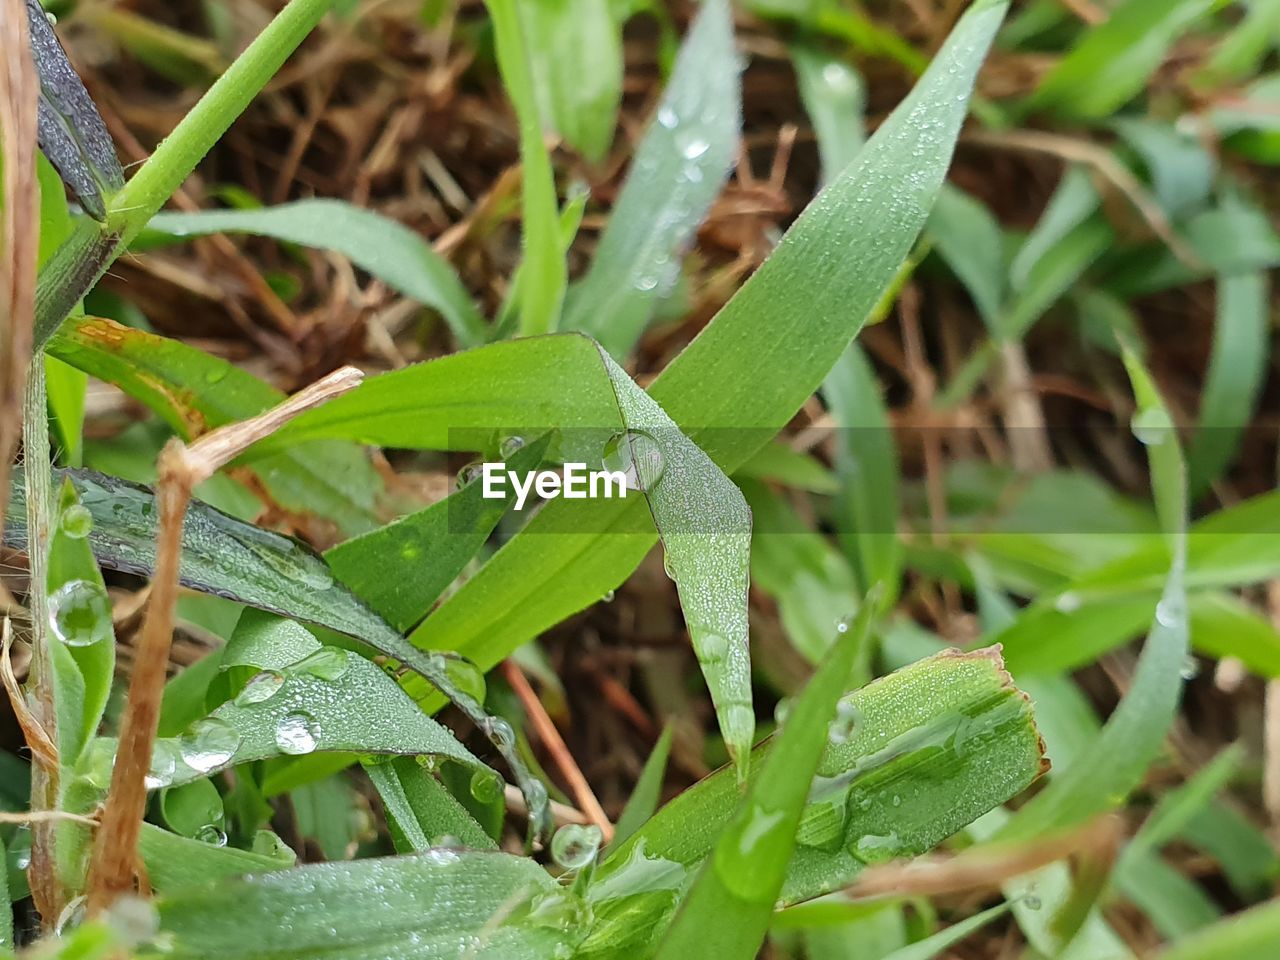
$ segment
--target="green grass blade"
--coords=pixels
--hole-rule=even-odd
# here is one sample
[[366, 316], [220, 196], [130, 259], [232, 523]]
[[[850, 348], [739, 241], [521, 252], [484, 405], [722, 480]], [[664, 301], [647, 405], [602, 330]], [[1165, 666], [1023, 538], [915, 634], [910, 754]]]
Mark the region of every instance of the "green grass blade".
[[528, 50], [539, 111], [544, 123], [561, 134], [566, 142], [595, 164], [603, 160], [613, 139], [622, 92], [623, 68], [621, 29], [609, 4], [590, 0], [543, 0], [523, 5], [522, 14], [528, 37]]
[[675, 731], [675, 726], [668, 722], [646, 761], [627, 803], [615, 826], [614, 838], [609, 849], [614, 849], [623, 843], [652, 817], [660, 802], [662, 788]]
[[[162, 931], [172, 936], [174, 960], [321, 960], [395, 960], [411, 956], [416, 960], [455, 960], [473, 948], [476, 956], [501, 960], [544, 960], [562, 953], [581, 934], [563, 913], [571, 904], [554, 881], [534, 860], [493, 852], [436, 849], [417, 855], [308, 866], [290, 871], [188, 888], [158, 898]], [[545, 917], [560, 907], [565, 922], [560, 925]]]
[[486, 0], [493, 22], [498, 61], [505, 88], [514, 105], [519, 127], [522, 183], [523, 262], [520, 269], [520, 332], [525, 335], [545, 333], [557, 328], [567, 281], [567, 269], [560, 245], [560, 220], [553, 169], [542, 131], [529, 55], [527, 31], [523, 21], [522, 4], [514, 0]]
[[998, 222], [984, 204], [957, 187], [944, 185], [932, 210], [926, 232], [934, 248], [968, 291], [981, 317], [993, 336], [999, 336], [999, 311], [1004, 300], [1006, 274], [1003, 233]]
[[1238, 451], [1242, 436], [1259, 402], [1269, 358], [1270, 284], [1265, 272], [1256, 272], [1218, 278], [1214, 340], [1200, 405], [1199, 420], [1188, 456], [1189, 488], [1193, 499], [1200, 494], [1230, 466]]
[[1274, 960], [1276, 943], [1280, 942], [1280, 902], [1273, 901], [1227, 918], [1176, 943], [1159, 955], [1159, 960], [1218, 960], [1227, 956], [1233, 960]]
[[704, 5], [677, 57], [675, 68], [653, 119], [636, 150], [630, 174], [614, 206], [589, 271], [570, 293], [563, 326], [593, 335], [615, 358], [629, 353], [679, 274], [681, 255], [721, 189], [737, 151], [740, 128], [741, 85], [728, 0], [709, 0]]
[[834, 462], [841, 487], [836, 502], [840, 543], [854, 566], [862, 584], [883, 583], [885, 608], [891, 606], [898, 593], [902, 564], [902, 548], [895, 529], [901, 513], [899, 463], [886, 405], [871, 365], [858, 344], [851, 344], [829, 373], [822, 386], [823, 397], [838, 426]]
[[984, 926], [1005, 914], [1009, 909], [1009, 904], [1005, 903], [987, 909], [947, 927], [922, 940], [910, 944], [886, 955], [882, 960], [932, 960], [946, 950], [958, 944]]
[[[408, 630], [418, 622], [481, 549], [515, 499], [512, 492], [503, 500], [485, 500], [481, 483], [472, 483], [452, 495], [422, 510], [329, 549], [324, 559], [340, 580], [397, 630]], [[551, 438], [546, 435], [522, 447], [507, 460], [510, 470], [526, 472], [539, 466]]]
[[51, 628], [48, 638], [54, 669], [55, 700], [59, 716], [57, 728], [62, 763], [73, 767], [91, 737], [95, 735], [104, 714], [114, 675], [115, 643], [110, 600], [88, 539], [93, 518], [80, 502], [73, 484], [64, 479], [57, 495], [53, 530], [50, 540], [46, 580]]
[[787, 873], [803, 811], [825, 747], [834, 742], [833, 715], [867, 634], [875, 604], [868, 599], [855, 624], [838, 640], [795, 702], [772, 747], [761, 763], [741, 806], [724, 829], [662, 943], [657, 960], [677, 960], [697, 954], [722, 960], [749, 960], [757, 955]]
[[[1013, 686], [993, 650], [962, 654], [952, 650], [915, 662], [850, 694], [848, 716], [860, 718], [851, 740], [828, 747], [801, 823], [801, 837], [789, 865], [781, 898], [790, 903], [811, 898], [846, 885], [871, 862], [923, 853], [988, 810], [1017, 794], [1044, 771], [1041, 745], [1026, 697]], [[688, 869], [702, 862], [713, 850], [724, 826], [737, 812], [743, 797], [728, 769], [722, 769], [672, 800], [597, 869], [597, 882], [604, 883], [616, 874], [627, 875], [632, 860], [667, 861]], [[756, 773], [774, 746], [768, 740], [754, 750], [752, 767]], [[945, 748], [962, 727], [967, 748], [958, 755]], [[896, 850], [882, 838], [897, 836]]]
[[830, 54], [818, 45], [801, 42], [793, 45], [790, 51], [801, 100], [813, 126], [818, 143], [824, 184], [833, 181], [854, 158], [866, 140], [864, 125], [866, 101], [866, 86], [861, 74], [842, 58]]
[[[295, 421], [264, 444], [269, 450], [302, 438], [343, 437], [408, 448], [485, 448], [495, 431], [516, 429], [525, 434], [560, 428], [562, 459], [599, 466], [608, 438], [619, 438], [629, 447], [640, 443], [657, 450], [658, 475], [639, 482], [664, 548], [667, 568], [676, 582], [684, 615], [731, 754], [745, 760], [753, 739], [746, 607], [751, 517], [739, 490], [596, 343], [578, 334], [503, 342], [373, 378], [351, 393]], [[599, 536], [608, 528], [596, 522], [611, 511], [623, 516], [626, 501], [564, 501], [578, 510], [555, 538], [545, 538], [541, 547], [554, 551], [573, 547], [579, 535], [563, 531], [591, 530]], [[421, 647], [448, 648], [433, 638], [439, 627], [432, 617], [411, 638]], [[521, 593], [504, 597], [508, 606], [543, 587], [530, 581]], [[520, 627], [528, 611], [519, 620], [504, 616], [503, 606], [486, 610]], [[579, 588], [572, 577], [562, 577], [556, 593]], [[490, 666], [484, 654], [472, 651], [471, 660]], [[603, 586], [593, 600], [618, 583]]]
[[1186, 559], [1186, 476], [1181, 450], [1167, 412], [1149, 375], [1130, 351], [1124, 356], [1138, 405], [1134, 430], [1147, 441], [1154, 500], [1172, 552], [1172, 561], [1152, 625], [1129, 688], [1090, 750], [1053, 780], [1048, 787], [1020, 809], [1001, 834], [1001, 839], [1024, 839], [1044, 831], [1079, 823], [1120, 803], [1141, 781], [1162, 747], [1175, 715], [1182, 688], [1182, 670], [1188, 651], [1187, 599], [1184, 583]]
[[162, 212], [151, 219], [147, 229], [176, 239], [224, 233], [250, 234], [341, 253], [359, 267], [405, 296], [438, 310], [462, 346], [474, 346], [488, 339], [482, 316], [451, 266], [417, 233], [394, 220], [339, 200], [316, 198], [257, 209], [203, 211], [195, 213]]
[[1078, 118], [1100, 118], [1111, 114], [1143, 90], [1149, 77], [1158, 68], [1174, 42], [1186, 29], [1216, 6], [1216, 0], [1127, 0], [1111, 12], [1105, 23], [1085, 32], [1082, 39], [1043, 80], [1032, 99], [1032, 105]]
[[398, 852], [421, 852], [431, 848], [433, 839], [444, 836], [455, 838], [468, 848], [481, 850], [496, 849], [497, 845], [466, 810], [431, 773], [424, 769], [412, 758], [397, 758], [387, 762], [365, 762], [364, 769], [378, 791], [384, 805], [389, 829]]

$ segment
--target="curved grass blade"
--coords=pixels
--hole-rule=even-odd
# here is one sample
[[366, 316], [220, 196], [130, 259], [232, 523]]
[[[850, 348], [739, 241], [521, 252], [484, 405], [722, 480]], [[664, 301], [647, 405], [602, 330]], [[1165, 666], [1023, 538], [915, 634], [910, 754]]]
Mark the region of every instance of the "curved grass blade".
[[1203, 390], [1198, 423], [1188, 456], [1189, 490], [1193, 500], [1227, 469], [1236, 456], [1244, 432], [1258, 404], [1268, 362], [1270, 283], [1265, 271], [1219, 277], [1217, 284], [1216, 313], [1213, 346]]
[[1139, 784], [1161, 748], [1175, 716], [1183, 682], [1182, 671], [1188, 649], [1187, 597], [1184, 584], [1187, 550], [1185, 465], [1172, 423], [1152, 380], [1133, 352], [1126, 350], [1125, 361], [1138, 405], [1134, 431], [1147, 443], [1154, 499], [1162, 528], [1168, 537], [1172, 560], [1162, 594], [1130, 687], [1092, 746], [1054, 780], [1047, 788], [1022, 807], [999, 834], [999, 839], [1016, 840], [1079, 823], [1118, 804]]
[[1170, 47], [1183, 31], [1215, 6], [1215, 0], [1128, 0], [1112, 11], [1106, 22], [1085, 32], [1082, 39], [1043, 80], [1032, 99], [1033, 106], [1046, 107], [1078, 118], [1100, 118], [1111, 114], [1143, 90], [1150, 75], [1159, 67]]
[[637, 148], [627, 180], [613, 208], [590, 269], [569, 293], [563, 327], [593, 335], [613, 357], [628, 354], [679, 275], [682, 253], [718, 195], [736, 154], [740, 128], [740, 68], [734, 47], [732, 20], [728, 0], [711, 0], [704, 5], [678, 55], [673, 73], [652, 122]]
[[496, 843], [447, 789], [430, 773], [411, 758], [395, 758], [388, 762], [364, 762], [364, 769], [383, 801], [389, 829], [398, 852], [423, 852], [431, 848], [433, 837], [452, 836], [469, 848], [482, 850], [497, 849]]
[[816, 44], [800, 42], [792, 45], [790, 51], [800, 96], [813, 126], [819, 149], [823, 183], [831, 182], [854, 158], [865, 142], [866, 84], [860, 73], [844, 59], [829, 53]]
[[468, 955], [516, 960], [539, 960], [562, 955], [580, 934], [569, 923], [572, 903], [551, 877], [533, 860], [502, 853], [436, 848], [420, 854], [319, 865], [175, 891], [158, 899], [161, 930], [172, 939], [172, 949], [165, 954], [178, 960], [320, 960], [455, 960]]
[[[595, 342], [577, 334], [501, 343], [375, 377], [318, 417], [302, 417], [263, 444], [269, 450], [302, 438], [341, 437], [409, 448], [485, 448], [494, 432], [517, 426], [522, 434], [560, 427], [562, 458], [594, 465], [603, 462], [609, 442], [619, 444], [620, 462], [630, 464], [664, 548], [667, 570], [676, 582], [684, 615], [731, 755], [745, 763], [754, 735], [747, 636], [747, 594], [751, 515], [740, 492], [696, 445], [685, 437], [663, 410]], [[570, 502], [582, 508], [560, 531], [600, 530], [592, 521], [611, 501]], [[412, 637], [419, 645], [430, 646], [431, 617]]]
[[[1007, 7], [1002, 0], [981, 0], [967, 11], [913, 93], [878, 130], [846, 171], [798, 219], [774, 253], [703, 332], [656, 380], [649, 392], [681, 428], [724, 471], [733, 472], [776, 435], [822, 381], [893, 280], [920, 232], [947, 168], [977, 70]], [[422, 625], [415, 641], [457, 651], [486, 669], [531, 637], [591, 603], [626, 579], [655, 541], [642, 525], [634, 502], [551, 503]], [[485, 380], [489, 403], [502, 404], [512, 380]], [[583, 385], [560, 377], [561, 389], [578, 392]], [[524, 377], [523, 368], [507, 376]]]
[[704, 952], [721, 960], [751, 960], [760, 949], [777, 899], [782, 888], [813, 779], [826, 748], [835, 736], [832, 718], [868, 632], [876, 602], [868, 597], [852, 627], [836, 642], [793, 705], [768, 755], [762, 759], [744, 800], [719, 837], [715, 849], [690, 890], [657, 955], [658, 960], [674, 960]]
[[340, 252], [358, 266], [406, 296], [439, 311], [461, 344], [472, 347], [487, 339], [483, 318], [450, 264], [413, 230], [385, 216], [336, 200], [320, 198], [303, 200], [259, 209], [204, 211], [196, 213], [161, 212], [150, 220], [147, 231], [182, 238], [219, 233], [244, 233]]
[[1229, 957], [1233, 960], [1273, 960], [1276, 942], [1280, 942], [1280, 902], [1272, 901], [1231, 916], [1177, 942], [1159, 955], [1159, 960], [1217, 960], [1222, 957]]

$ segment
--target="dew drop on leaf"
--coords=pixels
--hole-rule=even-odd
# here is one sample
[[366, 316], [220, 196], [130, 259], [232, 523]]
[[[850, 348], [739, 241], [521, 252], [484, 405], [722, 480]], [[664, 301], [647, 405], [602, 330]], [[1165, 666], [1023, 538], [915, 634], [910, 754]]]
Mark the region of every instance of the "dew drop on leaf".
[[513, 749], [515, 745], [515, 734], [511, 726], [506, 720], [495, 717], [488, 717], [481, 723], [482, 731], [499, 751], [508, 751]]
[[470, 790], [472, 797], [480, 803], [489, 804], [496, 803], [503, 795], [504, 784], [501, 777], [493, 771], [485, 770], [476, 770], [473, 774], [470, 781]]
[[180, 742], [181, 755], [184, 762], [193, 769], [203, 773], [208, 773], [227, 763], [231, 759], [240, 743], [240, 734], [227, 722], [213, 716], [196, 723]]
[[498, 447], [499, 454], [503, 460], [509, 459], [525, 446], [525, 442], [524, 438], [518, 435], [510, 435], [500, 439]]
[[566, 824], [556, 831], [551, 841], [551, 856], [556, 863], [567, 870], [576, 870], [587, 866], [594, 861], [602, 841], [602, 834], [599, 827], [592, 825]]
[[56, 589], [49, 597], [49, 616], [50, 626], [55, 636], [67, 646], [84, 647], [112, 638], [110, 601], [104, 588], [98, 584], [87, 580], [77, 579], [69, 581]]
[[828, 737], [829, 742], [834, 745], [841, 745], [847, 743], [855, 737], [861, 728], [863, 720], [861, 712], [851, 698], [846, 698], [837, 703], [836, 714], [829, 726]]
[[272, 670], [264, 670], [252, 677], [234, 700], [235, 706], [249, 706], [265, 702], [277, 693], [286, 681], [284, 675], [278, 671]]
[[302, 675], [308, 675], [327, 681], [339, 680], [348, 671], [349, 661], [347, 652], [337, 647], [325, 646], [315, 651], [292, 665], [291, 672]]
[[654, 437], [640, 430], [628, 430], [614, 435], [605, 444], [602, 455], [605, 470], [620, 472], [625, 476], [628, 489], [639, 490], [651, 490], [660, 482], [665, 468], [665, 464], [660, 444]]
[[1143, 444], [1149, 446], [1157, 446], [1163, 443], [1170, 437], [1173, 427], [1168, 413], [1161, 407], [1150, 407], [1137, 412], [1131, 422], [1131, 429], [1135, 437]]
[[275, 729], [275, 741], [277, 746], [283, 753], [291, 755], [306, 755], [316, 750], [321, 732], [318, 721], [310, 714], [304, 711], [294, 711], [281, 718]]
[[167, 738], [157, 739], [153, 749], [149, 769], [145, 781], [145, 786], [149, 789], [156, 789], [168, 786], [173, 781], [181, 751], [176, 740]]
[[466, 464], [458, 470], [455, 483], [456, 490], [460, 490], [468, 486], [477, 480], [481, 475], [483, 467], [481, 461], [473, 461]]
[[80, 504], [76, 503], [69, 506], [62, 512], [59, 525], [61, 530], [65, 535], [74, 539], [83, 539], [88, 536], [92, 529], [93, 523], [92, 515], [88, 509]]
[[228, 839], [226, 833], [217, 826], [213, 824], [206, 824], [198, 829], [195, 836], [195, 840], [217, 847], [221, 847], [226, 846]]

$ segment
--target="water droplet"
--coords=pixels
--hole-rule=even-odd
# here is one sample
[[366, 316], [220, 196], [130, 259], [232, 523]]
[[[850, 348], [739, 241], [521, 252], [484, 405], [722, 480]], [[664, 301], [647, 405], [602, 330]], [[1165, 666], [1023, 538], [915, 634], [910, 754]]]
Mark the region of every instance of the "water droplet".
[[502, 798], [505, 784], [501, 776], [490, 770], [477, 769], [473, 774], [470, 781], [470, 791], [474, 799], [485, 804], [495, 803]]
[[660, 445], [654, 437], [640, 430], [627, 430], [613, 436], [605, 443], [602, 458], [605, 470], [622, 472], [625, 476], [628, 489], [639, 490], [652, 490], [661, 480], [665, 467], [665, 463]]
[[458, 470], [455, 483], [455, 488], [460, 490], [468, 486], [480, 478], [483, 469], [483, 465], [481, 461], [473, 461], [466, 464]]
[[445, 833], [434, 836], [430, 841], [430, 846], [433, 848], [447, 850], [460, 850], [465, 849], [465, 844], [457, 836]]
[[429, 862], [439, 866], [445, 866], [457, 863], [461, 858], [458, 852], [450, 848], [432, 847], [422, 853], [421, 857]]
[[758, 804], [751, 807], [744, 822], [729, 829], [736, 831], [719, 844], [714, 855], [714, 865], [725, 885], [742, 898], [752, 900], [757, 899], [760, 871], [757, 856], [762, 861], [778, 850], [780, 844], [786, 843], [784, 813], [779, 810], [768, 810]]
[[706, 139], [699, 137], [695, 135], [688, 138], [680, 144], [680, 151], [684, 158], [688, 160], [696, 160], [708, 151], [710, 144]]
[[205, 377], [207, 383], [212, 384], [219, 383], [227, 377], [231, 368], [229, 364], [218, 364], [213, 366], [206, 372]]
[[1042, 902], [1039, 896], [1032, 894], [1028, 894], [1023, 897], [1023, 904], [1029, 909], [1035, 911], [1041, 910]]
[[647, 292], [655, 290], [658, 285], [658, 277], [652, 274], [644, 274], [637, 278], [634, 284], [635, 288], [641, 292]]
[[789, 697], [784, 697], [775, 704], [774, 713], [774, 719], [776, 724], [780, 726], [784, 724], [791, 711], [793, 704], [793, 698]]
[[668, 129], [672, 129], [677, 126], [679, 119], [678, 115], [674, 109], [668, 105], [664, 105], [658, 110], [657, 119], [660, 125]]
[[846, 95], [855, 91], [857, 87], [857, 78], [849, 68], [843, 64], [835, 62], [830, 62], [823, 67], [822, 74], [822, 80], [832, 93]]
[[503, 460], [508, 460], [526, 445], [524, 438], [518, 435], [510, 435], [501, 439], [498, 446], [499, 454]]
[[851, 698], [844, 698], [837, 704], [835, 717], [829, 725], [828, 734], [828, 741], [834, 745], [842, 745], [853, 739], [859, 731], [863, 722], [862, 714]]
[[853, 843], [849, 851], [857, 858], [868, 864], [882, 863], [892, 859], [897, 856], [902, 847], [901, 841], [895, 832], [884, 835], [867, 834], [861, 837]]
[[212, 824], [206, 824], [198, 829], [195, 835], [195, 839], [203, 843], [218, 847], [222, 847], [226, 846], [228, 839], [226, 833], [216, 825]]
[[836, 629], [837, 633], [843, 635], [849, 631], [851, 622], [849, 618], [842, 618], [836, 621]]
[[234, 699], [235, 705], [242, 707], [262, 703], [268, 700], [280, 690], [285, 681], [284, 675], [278, 671], [272, 670], [264, 670], [250, 679], [246, 685]]
[[551, 841], [551, 856], [556, 863], [568, 870], [576, 870], [587, 866], [594, 861], [602, 841], [602, 834], [599, 827], [592, 825], [566, 824], [556, 831]]
[[615, 599], [616, 594], [615, 590], [609, 589], [601, 597], [602, 602], [609, 603]]
[[1054, 608], [1059, 612], [1065, 614], [1070, 614], [1079, 610], [1082, 605], [1083, 601], [1080, 595], [1073, 591], [1066, 591], [1058, 596], [1054, 603]]
[[674, 581], [678, 580], [675, 564], [669, 552], [664, 550], [663, 559], [663, 567], [664, 571], [669, 578]]
[[84, 921], [87, 911], [87, 898], [82, 895], [74, 898], [67, 902], [57, 918], [55, 925], [55, 936], [62, 937]]
[[319, 724], [313, 716], [304, 711], [294, 711], [283, 717], [276, 726], [275, 735], [276, 746], [284, 753], [291, 755], [304, 755], [313, 752], [317, 747], [321, 732]]
[[1172, 423], [1166, 409], [1157, 406], [1143, 409], [1136, 413], [1131, 422], [1131, 429], [1135, 437], [1144, 445], [1155, 446], [1162, 444], [1168, 439], [1172, 431]]
[[1200, 665], [1197, 659], [1192, 655], [1187, 655], [1183, 660], [1179, 672], [1182, 679], [1188, 681], [1195, 679], [1200, 674]]
[[728, 652], [729, 646], [728, 641], [723, 636], [713, 633], [708, 633], [697, 638], [695, 646], [699, 661], [705, 663], [718, 663], [723, 661]]
[[1162, 626], [1169, 628], [1176, 628], [1185, 619], [1185, 611], [1183, 606], [1180, 602], [1170, 599], [1162, 599], [1157, 604], [1155, 612], [1155, 619]]
[[240, 743], [240, 734], [227, 722], [213, 716], [196, 723], [180, 742], [181, 757], [189, 767], [203, 773], [208, 773], [224, 765], [231, 759]]
[[145, 786], [149, 789], [156, 789], [168, 786], [173, 782], [180, 753], [180, 747], [176, 740], [169, 738], [164, 738], [156, 740], [153, 750], [148, 773], [145, 779]]
[[62, 513], [60, 520], [60, 528], [65, 535], [74, 539], [82, 539], [88, 536], [93, 526], [93, 518], [91, 512], [81, 504], [76, 503], [67, 507]]
[[327, 681], [336, 681], [346, 674], [349, 664], [347, 651], [331, 646], [324, 646], [295, 663], [289, 668], [291, 672], [301, 675], [308, 675]]
[[482, 731], [494, 746], [501, 751], [509, 751], [514, 749], [516, 740], [514, 730], [506, 720], [496, 717], [487, 717], [481, 724]]
[[104, 588], [98, 584], [87, 580], [79, 579], [69, 581], [56, 589], [49, 597], [49, 616], [50, 626], [55, 636], [67, 646], [84, 647], [109, 639], [113, 636], [110, 601]]

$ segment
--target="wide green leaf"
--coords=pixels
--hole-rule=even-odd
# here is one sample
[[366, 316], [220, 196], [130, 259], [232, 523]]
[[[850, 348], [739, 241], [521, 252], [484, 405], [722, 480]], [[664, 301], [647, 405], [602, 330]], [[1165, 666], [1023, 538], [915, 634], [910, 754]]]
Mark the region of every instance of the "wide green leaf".
[[589, 271], [571, 291], [565, 310], [564, 327], [592, 334], [615, 358], [628, 354], [679, 275], [682, 254], [719, 193], [736, 154], [741, 123], [741, 88], [729, 0], [709, 0], [704, 5], [679, 53], [671, 78], [650, 124], [635, 153], [630, 174], [612, 210]]
[[396, 221], [342, 201], [316, 198], [257, 209], [202, 211], [197, 213], [161, 212], [148, 223], [149, 232], [181, 238], [219, 233], [241, 233], [268, 237], [282, 241], [336, 251], [401, 294], [439, 311], [462, 345], [474, 345], [486, 340], [486, 330], [479, 312], [451, 266], [414, 231]]

